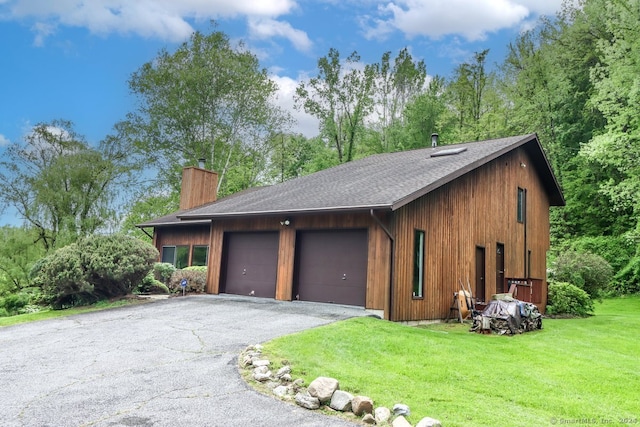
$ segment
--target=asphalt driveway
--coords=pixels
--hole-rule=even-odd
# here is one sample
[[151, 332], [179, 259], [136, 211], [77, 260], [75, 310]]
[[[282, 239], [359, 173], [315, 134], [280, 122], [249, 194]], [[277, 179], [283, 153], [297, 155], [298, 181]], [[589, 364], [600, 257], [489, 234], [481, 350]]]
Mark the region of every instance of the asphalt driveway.
[[364, 309], [354, 307], [225, 296], [204, 295], [175, 298], [144, 304], [8, 327], [0, 328], [0, 426], [146, 426], [349, 426], [353, 424], [301, 408], [255, 392], [240, 378], [237, 368], [237, 356], [247, 345], [264, 342], [276, 337], [338, 320], [367, 314]]

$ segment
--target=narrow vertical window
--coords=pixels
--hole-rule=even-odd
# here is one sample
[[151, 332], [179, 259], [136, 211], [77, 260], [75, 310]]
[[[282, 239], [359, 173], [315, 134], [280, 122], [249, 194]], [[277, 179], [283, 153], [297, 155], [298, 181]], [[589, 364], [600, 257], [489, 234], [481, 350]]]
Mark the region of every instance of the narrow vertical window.
[[162, 251], [162, 262], [165, 263], [175, 264], [175, 257], [176, 247], [174, 246], [163, 246]]
[[517, 221], [521, 223], [525, 223], [526, 207], [526, 190], [518, 187], [517, 204]]
[[424, 273], [424, 264], [425, 242], [425, 232], [421, 230], [415, 230], [414, 245], [414, 263], [413, 286], [413, 297], [419, 298], [423, 297]]

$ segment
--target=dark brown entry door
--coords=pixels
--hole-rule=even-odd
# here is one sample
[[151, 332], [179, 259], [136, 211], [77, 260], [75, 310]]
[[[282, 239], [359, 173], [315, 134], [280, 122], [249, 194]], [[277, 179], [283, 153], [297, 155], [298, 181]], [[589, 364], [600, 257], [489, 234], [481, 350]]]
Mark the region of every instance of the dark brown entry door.
[[366, 293], [368, 239], [367, 230], [334, 230], [330, 231], [304, 231], [298, 233], [296, 251], [296, 285], [294, 294], [299, 299], [304, 301], [327, 302], [349, 305], [365, 306]]
[[486, 292], [485, 283], [485, 248], [477, 246], [476, 249], [476, 287], [474, 296], [476, 297], [478, 301], [485, 301], [485, 290]]
[[505, 266], [504, 249], [504, 244], [497, 243], [496, 248], [496, 293], [502, 293], [506, 292], [504, 289], [504, 281], [505, 275], [504, 270]]
[[275, 294], [279, 238], [277, 232], [256, 232], [254, 233], [226, 233], [224, 240], [224, 254], [223, 265], [224, 271], [223, 275], [224, 279], [222, 292], [241, 295], [251, 295], [259, 297], [274, 298]]

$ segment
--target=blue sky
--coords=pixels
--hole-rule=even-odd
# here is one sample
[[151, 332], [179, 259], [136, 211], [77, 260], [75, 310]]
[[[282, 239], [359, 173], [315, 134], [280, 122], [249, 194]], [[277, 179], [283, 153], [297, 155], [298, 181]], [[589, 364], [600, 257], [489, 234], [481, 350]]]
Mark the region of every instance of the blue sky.
[[35, 124], [61, 118], [75, 123], [75, 130], [91, 143], [97, 143], [111, 131], [112, 126], [135, 108], [135, 100], [128, 92], [127, 79], [141, 66], [155, 57], [162, 48], [172, 51], [195, 30], [210, 31], [210, 19], [234, 41], [241, 40], [257, 56], [279, 86], [278, 103], [292, 111], [298, 123], [294, 130], [310, 136], [317, 133], [317, 122], [303, 113], [293, 111], [293, 94], [299, 82], [315, 74], [317, 58], [326, 55], [330, 47], [337, 48], [344, 58], [356, 49], [366, 63], [378, 62], [385, 51], [392, 51], [392, 58], [402, 47], [408, 47], [414, 58], [425, 60], [428, 74], [448, 77], [456, 65], [471, 58], [473, 52], [491, 48], [488, 63], [493, 64], [502, 61], [508, 43], [521, 31], [534, 25], [541, 15], [554, 15], [560, 8], [561, 0], [222, 0], [0, 0], [0, 156], [8, 144], [21, 141]]

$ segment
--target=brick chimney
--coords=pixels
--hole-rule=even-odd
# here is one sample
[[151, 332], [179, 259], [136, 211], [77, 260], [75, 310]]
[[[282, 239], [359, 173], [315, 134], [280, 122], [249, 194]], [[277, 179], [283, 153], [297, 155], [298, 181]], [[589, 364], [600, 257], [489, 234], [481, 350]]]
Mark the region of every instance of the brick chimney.
[[218, 173], [204, 169], [201, 162], [199, 167], [187, 167], [183, 169], [180, 200], [180, 210], [190, 209], [199, 206], [216, 201], [217, 195]]

